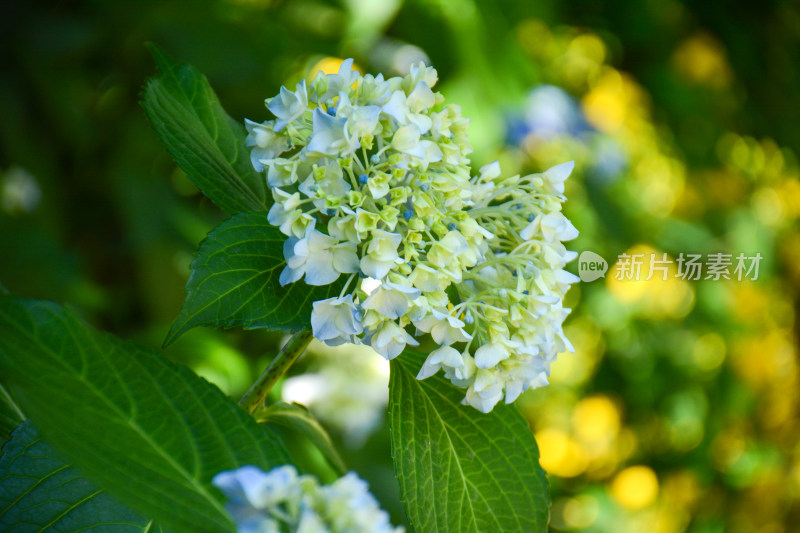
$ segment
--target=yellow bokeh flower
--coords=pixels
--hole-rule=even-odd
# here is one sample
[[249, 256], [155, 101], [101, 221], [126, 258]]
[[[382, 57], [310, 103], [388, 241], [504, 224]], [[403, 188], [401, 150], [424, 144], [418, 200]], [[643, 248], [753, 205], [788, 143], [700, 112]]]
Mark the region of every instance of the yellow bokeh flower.
[[631, 510], [643, 509], [654, 503], [658, 495], [659, 489], [659, 482], [655, 473], [650, 467], [641, 465], [629, 467], [619, 473], [611, 483], [611, 496], [622, 506]]

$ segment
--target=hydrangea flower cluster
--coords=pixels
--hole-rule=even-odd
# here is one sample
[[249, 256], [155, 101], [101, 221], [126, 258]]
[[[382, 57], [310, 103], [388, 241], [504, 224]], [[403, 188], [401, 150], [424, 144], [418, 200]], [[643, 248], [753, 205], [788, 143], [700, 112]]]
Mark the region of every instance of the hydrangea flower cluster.
[[220, 472], [211, 482], [222, 491], [228, 499], [226, 509], [235, 522], [238, 533], [380, 533], [402, 533], [405, 528], [392, 526], [387, 513], [380, 509], [374, 497], [368, 490], [367, 484], [352, 471], [329, 485], [320, 485], [316, 477], [299, 474], [293, 465], [284, 465], [265, 473], [255, 466], [245, 466], [236, 470]]
[[309, 85], [301, 81], [292, 92], [283, 86], [279, 95], [266, 101], [276, 119], [259, 124], [247, 120], [253, 166], [266, 174], [275, 202], [269, 212], [269, 221], [287, 236], [283, 250], [287, 263], [279, 279], [283, 285], [301, 280], [310, 285], [325, 285], [343, 280], [340, 296], [314, 302], [311, 320], [314, 337], [330, 345], [367, 343], [389, 360], [420, 341], [413, 335], [428, 334], [440, 346], [431, 352], [417, 379], [425, 379], [441, 369], [451, 382], [466, 389], [465, 403], [487, 413], [501, 398], [510, 404], [526, 389], [546, 384], [555, 354], [571, 348], [560, 327], [569, 310], [562, 307], [563, 295], [577, 278], [562, 268], [576, 256], [561, 244], [577, 236], [577, 231], [561, 212], [565, 181], [573, 163], [561, 164], [541, 174], [503, 178], [497, 161], [485, 166], [472, 177], [468, 156], [472, 150], [467, 134], [469, 122], [455, 104], [445, 104], [443, 96], [432, 89], [437, 81], [437, 71], [420, 63], [407, 76], [386, 79], [352, 70], [352, 60], [346, 60], [336, 74], [319, 74]]

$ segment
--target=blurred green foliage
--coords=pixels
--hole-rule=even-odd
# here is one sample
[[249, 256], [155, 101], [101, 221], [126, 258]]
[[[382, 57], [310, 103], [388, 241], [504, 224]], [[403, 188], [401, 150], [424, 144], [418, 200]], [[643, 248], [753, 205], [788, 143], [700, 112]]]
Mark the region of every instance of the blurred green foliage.
[[[6, 2], [0, 9], [0, 282], [15, 295], [68, 301], [97, 326], [157, 348], [181, 306], [189, 262], [201, 238], [224, 217], [175, 167], [147, 123], [138, 104], [139, 90], [155, 69], [143, 44], [150, 40], [205, 73], [231, 117], [268, 119], [262, 100], [325, 65], [324, 58], [353, 57], [365, 71], [396, 75], [410, 60], [426, 57], [439, 71], [441, 91], [471, 118], [475, 168], [498, 158], [506, 173], [538, 171], [571, 158], [578, 163], [567, 189], [567, 213], [582, 234], [572, 249], [596, 251], [612, 263], [620, 253], [731, 253], [762, 254], [759, 281], [616, 281], [613, 265], [605, 280], [577, 285], [568, 297], [575, 310], [566, 330], [578, 350], [555, 363], [551, 386], [525, 394], [519, 405], [537, 436], [553, 490], [553, 529], [592, 532], [790, 532], [800, 518], [800, 467], [796, 314], [800, 281], [800, 165], [800, 7], [792, 2], [735, 3], [664, 0], [596, 2], [437, 0], [340, 0], [216, 0]], [[265, 332], [193, 330], [165, 352], [235, 395], [242, 393], [273, 352], [280, 338]], [[384, 428], [344, 458], [365, 477], [397, 523], [402, 520]], [[543, 83], [561, 88], [580, 119], [578, 130], [537, 131], [524, 121], [531, 108], [530, 91]], [[300, 362], [298, 372], [315, 364]]]

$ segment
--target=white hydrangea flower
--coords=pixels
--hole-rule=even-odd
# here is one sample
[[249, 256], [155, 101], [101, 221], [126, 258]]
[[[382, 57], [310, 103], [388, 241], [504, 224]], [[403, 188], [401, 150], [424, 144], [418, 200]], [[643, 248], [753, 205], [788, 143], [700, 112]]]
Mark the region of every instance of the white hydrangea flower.
[[283, 130], [290, 124], [302, 116], [308, 108], [308, 99], [305, 81], [297, 84], [295, 93], [290, 91], [284, 87], [282, 87], [279, 95], [269, 101], [268, 106], [269, 110], [275, 115], [277, 119], [274, 124], [274, 131], [279, 132]]
[[392, 526], [387, 513], [379, 508], [377, 501], [368, 490], [367, 484], [352, 471], [329, 485], [320, 485], [318, 480], [310, 475], [300, 475], [293, 465], [283, 465], [266, 473], [254, 466], [245, 466], [235, 470], [219, 472], [211, 482], [222, 491], [228, 499], [226, 509], [231, 516], [239, 533], [287, 532], [294, 533], [402, 533], [405, 528]]
[[319, 103], [323, 103], [331, 101], [343, 92], [348, 91], [351, 87], [359, 79], [359, 73], [352, 69], [354, 61], [350, 58], [343, 61], [340, 66], [339, 71], [335, 74], [324, 75], [320, 72], [312, 84], [312, 100]]
[[501, 361], [508, 359], [511, 353], [506, 342], [490, 342], [481, 346], [475, 351], [474, 358], [476, 366], [481, 369], [489, 369], [493, 368]]
[[457, 350], [449, 346], [443, 346], [430, 353], [428, 357], [417, 375], [417, 379], [421, 380], [430, 377], [438, 372], [441, 368], [448, 368], [454, 370], [462, 368], [465, 364], [462, 354]]
[[308, 86], [301, 82], [293, 93], [285, 88], [267, 103], [275, 122], [247, 123], [254, 167], [266, 173], [275, 200], [268, 219], [288, 237], [283, 251], [287, 264], [280, 277], [282, 285], [302, 280], [311, 285], [325, 285], [344, 278], [339, 297], [315, 303], [312, 319], [313, 334], [330, 345], [346, 342], [369, 344], [388, 360], [397, 356], [408, 346], [418, 346], [420, 335], [428, 334], [440, 347], [432, 351], [418, 375], [423, 380], [442, 370], [447, 379], [466, 390], [464, 403], [487, 412], [499, 401], [511, 402], [527, 389], [546, 384], [550, 366], [559, 352], [572, 349], [561, 328], [569, 310], [562, 307], [563, 296], [577, 278], [563, 269], [576, 255], [563, 245], [579, 233], [561, 211], [565, 183], [574, 163], [559, 164], [540, 174], [504, 176], [498, 162], [488, 163], [472, 176], [469, 159], [468, 120], [434, 88], [438, 78], [435, 70], [420, 63], [405, 78], [361, 75], [347, 59], [335, 74], [320, 74]]
[[372, 230], [372, 239], [367, 243], [365, 252], [360, 261], [361, 271], [367, 276], [377, 279], [381, 279], [385, 277], [389, 271], [399, 263], [398, 247], [402, 241], [402, 235], [396, 233], [392, 233], [378, 229]]
[[355, 336], [363, 332], [359, 310], [354, 303], [351, 294], [342, 297], [323, 300], [314, 302], [311, 317], [312, 332], [314, 337], [332, 346], [336, 346], [348, 342], [352, 343], [356, 342]]
[[381, 355], [387, 359], [392, 359], [400, 354], [404, 350], [407, 345], [418, 346], [419, 344], [406, 330], [395, 322], [390, 320], [385, 320], [376, 328], [369, 332], [369, 336], [372, 348]]
[[421, 319], [414, 321], [415, 326], [422, 331], [430, 333], [435, 342], [443, 346], [448, 346], [454, 343], [463, 342], [472, 340], [472, 336], [464, 330], [466, 324], [462, 320], [455, 316], [444, 310], [431, 309], [428, 315]]
[[406, 314], [408, 310], [410, 302], [421, 295], [421, 291], [416, 288], [403, 285], [389, 281], [384, 281], [376, 290], [369, 295], [362, 305], [363, 309], [372, 309], [376, 311], [386, 318], [397, 319]]
[[504, 396], [503, 390], [504, 382], [501, 376], [489, 370], [478, 370], [475, 375], [475, 378], [468, 388], [464, 403], [472, 406], [484, 413], [488, 413]]
[[260, 172], [264, 169], [262, 161], [273, 159], [285, 151], [289, 148], [288, 140], [274, 132], [274, 122], [269, 121], [259, 124], [246, 119], [245, 124], [248, 134], [246, 138], [246, 146], [252, 147], [251, 154], [251, 162], [256, 171]]
[[337, 279], [341, 273], [350, 273], [358, 271], [358, 258], [355, 244], [347, 242], [339, 242], [335, 239], [315, 229], [309, 228], [302, 240], [291, 237], [287, 240], [284, 252], [287, 260], [287, 265], [280, 275], [280, 282], [282, 285], [299, 280], [304, 274], [306, 283], [313, 285], [328, 285]]
[[314, 218], [301, 210], [301, 199], [299, 193], [289, 194], [275, 187], [272, 191], [275, 202], [270, 209], [268, 216], [268, 220], [271, 224], [279, 227], [282, 233], [288, 236], [294, 236], [301, 239], [309, 228], [313, 228], [316, 222]]
[[387, 103], [383, 107], [382, 111], [396, 120], [399, 124], [404, 125], [411, 124], [415, 126], [420, 134], [426, 133], [431, 129], [432, 123], [432, 119], [427, 112], [435, 103], [435, 95], [428, 85], [424, 82], [419, 82], [412, 92], [408, 95], [400, 90], [394, 92]]
[[348, 130], [348, 118], [336, 118], [318, 108], [313, 111], [313, 132], [306, 149], [310, 152], [322, 154], [330, 156], [346, 156], [353, 152], [358, 146], [358, 138], [351, 135]]

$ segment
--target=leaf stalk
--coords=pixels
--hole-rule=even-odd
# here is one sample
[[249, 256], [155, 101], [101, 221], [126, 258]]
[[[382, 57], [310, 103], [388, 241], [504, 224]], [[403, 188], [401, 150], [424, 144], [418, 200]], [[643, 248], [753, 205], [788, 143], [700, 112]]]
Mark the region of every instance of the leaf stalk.
[[263, 402], [273, 387], [305, 350], [313, 338], [312, 330], [304, 329], [297, 332], [289, 339], [264, 371], [245, 394], [239, 402], [241, 406], [251, 413]]

